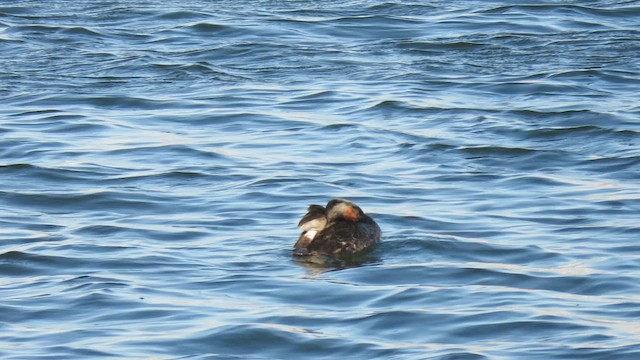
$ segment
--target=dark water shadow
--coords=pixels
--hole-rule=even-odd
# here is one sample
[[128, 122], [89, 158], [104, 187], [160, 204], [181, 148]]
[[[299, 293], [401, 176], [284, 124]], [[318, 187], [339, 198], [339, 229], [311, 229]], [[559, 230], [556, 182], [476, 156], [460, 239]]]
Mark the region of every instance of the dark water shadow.
[[337, 258], [323, 255], [307, 256], [298, 256], [294, 254], [291, 255], [294, 261], [299, 265], [305, 268], [310, 274], [318, 274], [328, 272], [361, 267], [370, 265], [374, 265], [382, 263], [382, 258], [381, 258], [377, 248], [365, 252], [346, 257]]

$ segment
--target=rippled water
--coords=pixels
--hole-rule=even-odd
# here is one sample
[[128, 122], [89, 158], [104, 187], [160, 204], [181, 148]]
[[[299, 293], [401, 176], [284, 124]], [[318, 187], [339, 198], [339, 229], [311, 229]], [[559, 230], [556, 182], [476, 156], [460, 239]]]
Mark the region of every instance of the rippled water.
[[[640, 3], [636, 1], [539, 1], [527, 6], [508, 1], [124, 1], [22, 1], [0, 2], [0, 356], [4, 359], [42, 358], [269, 359], [315, 358], [392, 359], [640, 359]], [[323, 203], [338, 195], [355, 201], [381, 224], [385, 238], [370, 260], [360, 266], [333, 268], [296, 261], [289, 253], [299, 233], [295, 226], [309, 203]]]

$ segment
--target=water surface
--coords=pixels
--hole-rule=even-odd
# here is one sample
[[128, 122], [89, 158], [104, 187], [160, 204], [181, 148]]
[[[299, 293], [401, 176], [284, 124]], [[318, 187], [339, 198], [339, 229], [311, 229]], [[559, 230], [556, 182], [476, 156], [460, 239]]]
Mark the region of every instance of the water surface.
[[[636, 1], [541, 1], [525, 6], [509, 1], [152, 1], [20, 1], [0, 3], [0, 351], [2, 359], [48, 358], [263, 359], [319, 358], [387, 359], [640, 359], [640, 120], [640, 3]], [[334, 197], [350, 198], [378, 221], [385, 239], [365, 264], [340, 268], [295, 261], [289, 252], [299, 233], [295, 226], [309, 203], [324, 203]]]

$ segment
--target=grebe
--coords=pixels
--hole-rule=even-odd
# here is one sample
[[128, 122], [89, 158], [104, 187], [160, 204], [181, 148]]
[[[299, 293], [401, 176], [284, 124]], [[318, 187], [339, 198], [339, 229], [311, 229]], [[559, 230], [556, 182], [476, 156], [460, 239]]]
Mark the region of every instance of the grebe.
[[352, 255], [368, 249], [381, 240], [381, 229], [375, 221], [361, 210], [357, 205], [350, 201], [342, 199], [333, 199], [327, 203], [326, 208], [319, 205], [310, 205], [307, 212], [298, 225], [303, 231], [299, 239], [294, 246], [294, 254], [299, 256], [316, 255], [325, 255], [338, 257]]

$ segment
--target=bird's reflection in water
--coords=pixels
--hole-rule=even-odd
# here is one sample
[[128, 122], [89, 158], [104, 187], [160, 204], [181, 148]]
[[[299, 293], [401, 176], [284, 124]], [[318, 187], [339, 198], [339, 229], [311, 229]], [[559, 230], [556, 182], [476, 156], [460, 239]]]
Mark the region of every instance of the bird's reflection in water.
[[306, 269], [312, 275], [335, 271], [373, 265], [383, 263], [375, 250], [367, 252], [345, 258], [335, 258], [321, 255], [313, 256], [294, 256], [292, 257], [295, 262]]

